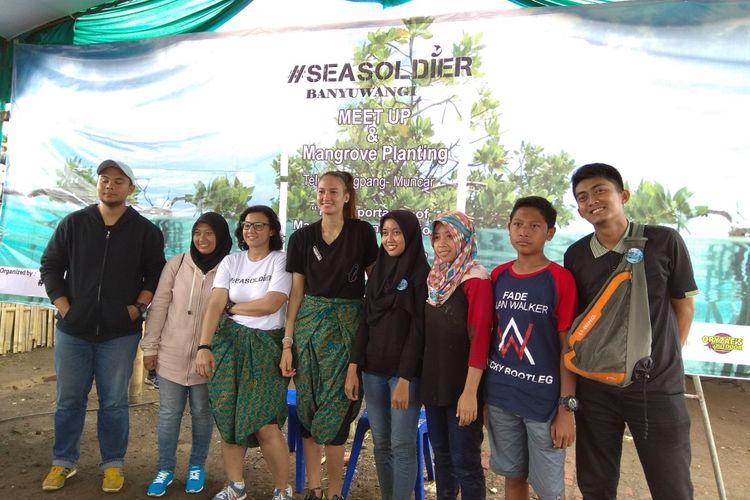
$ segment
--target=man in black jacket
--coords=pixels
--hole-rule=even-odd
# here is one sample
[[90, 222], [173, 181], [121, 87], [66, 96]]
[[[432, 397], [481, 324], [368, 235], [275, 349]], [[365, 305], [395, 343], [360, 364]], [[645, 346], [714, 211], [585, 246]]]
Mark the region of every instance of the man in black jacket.
[[124, 482], [122, 471], [128, 440], [128, 386], [141, 331], [142, 315], [153, 296], [165, 260], [163, 235], [157, 227], [126, 204], [127, 197], [135, 190], [133, 171], [123, 163], [107, 159], [98, 166], [97, 192], [100, 202], [69, 214], [58, 225], [42, 257], [40, 273], [48, 295], [58, 311], [55, 338], [55, 366], [57, 377], [57, 390], [52, 468], [43, 483], [43, 490], [55, 490], [63, 487], [66, 479], [74, 475], [80, 454], [80, 439], [83, 428], [88, 397], [93, 381], [96, 382], [99, 404], [97, 429], [104, 474], [102, 489], [106, 492], [119, 492]]

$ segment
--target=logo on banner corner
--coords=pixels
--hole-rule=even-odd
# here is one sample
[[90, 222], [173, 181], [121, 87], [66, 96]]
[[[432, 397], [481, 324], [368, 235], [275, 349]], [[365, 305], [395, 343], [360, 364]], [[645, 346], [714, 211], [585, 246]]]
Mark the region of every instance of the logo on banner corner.
[[701, 339], [702, 343], [711, 350], [719, 354], [726, 354], [735, 351], [743, 351], [743, 338], [739, 337], [734, 337], [724, 332], [713, 335], [704, 335]]

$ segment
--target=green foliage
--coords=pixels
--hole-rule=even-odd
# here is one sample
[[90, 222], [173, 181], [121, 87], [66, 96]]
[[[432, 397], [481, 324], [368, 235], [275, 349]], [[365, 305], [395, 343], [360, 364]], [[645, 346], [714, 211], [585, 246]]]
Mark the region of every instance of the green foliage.
[[[405, 19], [403, 26], [381, 29], [368, 33], [367, 40], [354, 49], [353, 65], [368, 62], [374, 66], [381, 61], [400, 60], [402, 73], [410, 79], [368, 80], [359, 84], [363, 87], [392, 85], [416, 87], [414, 95], [382, 98], [369, 97], [350, 104], [350, 108], [385, 110], [374, 130], [377, 142], [367, 141], [373, 131], [359, 125], [342, 125], [334, 149], [370, 149], [389, 144], [408, 151], [421, 147], [432, 149], [445, 148], [448, 161], [383, 159], [379, 153], [374, 161], [353, 161], [340, 164], [329, 161], [304, 160], [301, 149], [289, 157], [288, 218], [310, 221], [319, 216], [315, 204], [315, 184], [304, 177], [338, 169], [348, 170], [356, 177], [381, 178], [387, 182], [384, 188], [367, 186], [358, 188], [359, 206], [374, 209], [402, 208], [414, 211], [429, 210], [431, 219], [438, 212], [454, 208], [456, 203], [459, 156], [470, 154], [467, 212], [481, 228], [504, 226], [512, 204], [517, 197], [533, 194], [547, 197], [558, 208], [560, 225], [566, 225], [572, 216], [571, 208], [563, 205], [562, 200], [568, 188], [568, 176], [576, 163], [567, 153], [545, 154], [542, 147], [522, 143], [519, 151], [509, 154], [501, 140], [499, 102], [488, 87], [479, 89], [473, 103], [461, 102], [457, 95], [442, 91], [443, 98], [433, 98], [432, 88], [456, 85], [462, 81], [446, 76], [415, 78], [410, 64], [418, 50], [439, 57], [471, 57], [473, 77], [480, 76], [483, 50], [482, 34], [463, 34], [458, 42], [451, 45], [452, 53], [434, 44], [430, 18]], [[436, 121], [467, 122], [469, 133], [448, 144], [436, 135]], [[392, 124], [385, 118], [388, 109], [407, 109], [411, 114], [404, 123]], [[432, 179], [422, 188], [407, 188], [395, 185], [394, 178]], [[279, 181], [280, 162], [278, 158], [272, 163]]]
[[[315, 185], [305, 185], [303, 174], [319, 174], [329, 170], [344, 169], [351, 171], [355, 177], [385, 178], [388, 183], [384, 190], [379, 187], [362, 187], [357, 191], [361, 206], [386, 209], [396, 207], [417, 211], [429, 208], [434, 213], [455, 205], [455, 182], [457, 161], [449, 154], [457, 144], [447, 145], [436, 139], [432, 119], [424, 113], [429, 108], [442, 107], [444, 113], [457, 113], [454, 96], [439, 102], [427, 104], [418, 95], [396, 98], [366, 98], [349, 107], [365, 109], [408, 109], [411, 115], [403, 124], [390, 124], [384, 114], [376, 126], [377, 143], [368, 142], [368, 130], [358, 125], [345, 125], [340, 128], [340, 137], [333, 146], [337, 149], [366, 149], [377, 148], [381, 145], [393, 145], [403, 149], [414, 149], [419, 147], [448, 149], [448, 161], [442, 166], [439, 161], [423, 160], [384, 160], [380, 154], [375, 161], [357, 161], [339, 165], [332, 162], [303, 160], [301, 151], [289, 158], [288, 214], [290, 219], [312, 220], [318, 216], [315, 206]], [[412, 60], [416, 42], [430, 40], [433, 36], [428, 30], [431, 23], [430, 18], [415, 18], [406, 21], [404, 26], [368, 33], [368, 40], [354, 50], [354, 64], [369, 62], [373, 64], [390, 59], [395, 55], [404, 61], [401, 71], [411, 72], [408, 61]], [[408, 189], [393, 185], [393, 177], [411, 178], [416, 177], [433, 179], [432, 185], [419, 189]], [[398, 84], [424, 87], [450, 83], [452, 78], [434, 78], [402, 80]], [[373, 80], [360, 83], [364, 87], [392, 84], [393, 80]], [[279, 174], [279, 159], [272, 164]]]
[[62, 170], [58, 172], [57, 187], [78, 195], [87, 195], [96, 199], [96, 189], [97, 179], [93, 167], [89, 166], [84, 166], [80, 157], [75, 156], [71, 158], [66, 159], [65, 164]]
[[220, 213], [226, 220], [236, 219], [247, 206], [255, 187], [246, 187], [236, 176], [231, 184], [227, 176], [224, 176], [215, 178], [207, 185], [200, 181], [195, 184], [195, 190], [194, 194], [185, 194], [185, 201], [195, 205], [200, 213], [207, 211], [214, 211]]
[[[544, 197], [552, 203], [558, 213], [557, 222], [560, 227], [566, 226], [573, 217], [572, 207], [565, 204], [563, 200], [569, 186], [568, 179], [570, 174], [575, 167], [575, 161], [564, 151], [553, 155], [545, 154], [542, 147], [522, 142], [519, 150], [510, 155], [512, 162], [504, 163], [495, 168], [488, 167], [493, 163], [483, 163], [469, 175], [470, 196], [467, 202], [467, 212], [473, 215], [476, 224], [480, 227], [505, 227], [513, 205], [518, 198], [532, 195]], [[479, 150], [475, 154], [475, 161], [484, 154], [491, 157], [498, 154]]]
[[626, 214], [630, 219], [649, 224], [662, 224], [674, 226], [678, 230], [687, 229], [688, 221], [693, 218], [707, 215], [709, 211], [708, 206], [691, 206], [689, 200], [693, 194], [683, 187], [673, 194], [658, 182], [642, 180], [636, 190], [631, 191], [631, 196], [625, 207]]
[[[4, 164], [6, 163], [7, 147], [7, 136], [4, 131], [0, 135], [0, 163]], [[2, 131], [2, 123], [0, 123], [0, 131]]]

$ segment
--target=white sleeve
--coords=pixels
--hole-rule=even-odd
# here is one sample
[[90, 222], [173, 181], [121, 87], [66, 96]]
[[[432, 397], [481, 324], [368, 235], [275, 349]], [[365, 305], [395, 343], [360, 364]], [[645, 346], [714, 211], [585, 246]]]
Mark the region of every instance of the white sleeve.
[[221, 261], [218, 267], [213, 283], [212, 288], [221, 288], [229, 290], [230, 286], [230, 281], [232, 272], [231, 265], [234, 259], [232, 257], [233, 254], [229, 254]]
[[268, 292], [281, 292], [288, 296], [290, 294], [292, 282], [292, 274], [286, 271], [286, 254], [278, 250], [278, 253], [274, 259], [272, 275], [268, 288]]

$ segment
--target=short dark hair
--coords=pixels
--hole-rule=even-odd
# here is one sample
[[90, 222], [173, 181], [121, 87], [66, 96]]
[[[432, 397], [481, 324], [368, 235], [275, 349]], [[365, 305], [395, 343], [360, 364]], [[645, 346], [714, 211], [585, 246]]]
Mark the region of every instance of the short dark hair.
[[271, 251], [281, 250], [283, 247], [283, 243], [281, 235], [281, 227], [279, 217], [272, 208], [264, 205], [255, 205], [247, 208], [241, 213], [239, 219], [235, 232], [239, 249], [244, 250], [248, 250], [248, 246], [245, 242], [243, 236], [243, 228], [242, 224], [249, 213], [262, 213], [268, 218], [270, 226], [268, 227], [275, 232], [270, 238], [269, 247]]
[[517, 199], [511, 211], [509, 222], [512, 221], [513, 217], [518, 209], [526, 207], [537, 209], [541, 214], [547, 223], [548, 229], [554, 227], [556, 223], [557, 212], [550, 202], [545, 198], [538, 196], [529, 196]]
[[614, 167], [610, 165], [602, 163], [591, 163], [582, 166], [574, 172], [571, 180], [573, 193], [575, 197], [575, 193], [576, 186], [582, 181], [588, 179], [598, 177], [604, 178], [614, 183], [620, 192], [624, 191], [624, 183], [620, 172]]
[[345, 192], [349, 194], [349, 201], [345, 203], [343, 210], [344, 217], [350, 219], [357, 219], [357, 197], [356, 190], [354, 186], [354, 178], [349, 172], [341, 171], [328, 171], [320, 176], [321, 179], [327, 176], [332, 176], [341, 180], [345, 187]]

